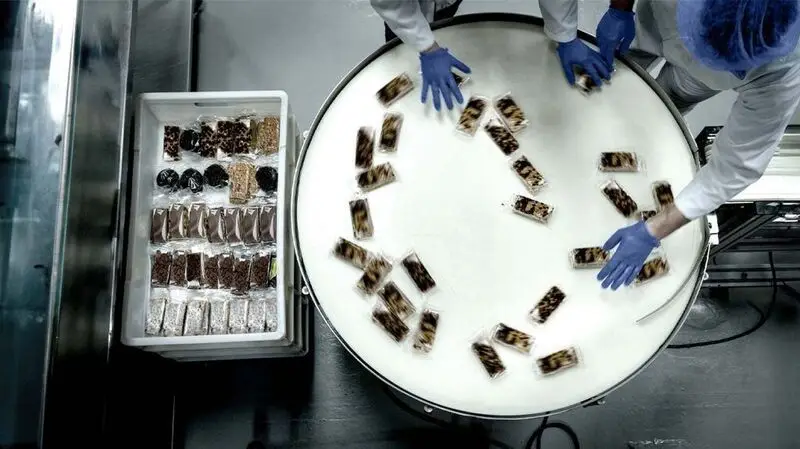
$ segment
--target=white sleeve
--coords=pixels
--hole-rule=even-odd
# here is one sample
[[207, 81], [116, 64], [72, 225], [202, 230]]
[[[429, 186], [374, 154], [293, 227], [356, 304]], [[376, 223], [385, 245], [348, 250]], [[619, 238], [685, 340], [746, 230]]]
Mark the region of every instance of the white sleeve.
[[578, 4], [577, 0], [539, 0], [540, 9], [544, 20], [544, 26], [545, 34], [552, 40], [558, 42], [567, 42], [573, 40], [577, 37], [578, 23]]
[[766, 169], [784, 132], [800, 101], [800, 68], [794, 67], [774, 79], [755, 87], [747, 86], [741, 90], [725, 125], [715, 140], [709, 161], [689, 184], [676, 198], [676, 207], [688, 219], [692, 220], [709, 213], [731, 199], [760, 178]]
[[377, 12], [395, 34], [406, 44], [414, 48], [419, 52], [427, 49], [433, 45], [435, 41], [434, 36], [429, 23], [422, 11], [418, 0], [369, 0], [373, 8]]

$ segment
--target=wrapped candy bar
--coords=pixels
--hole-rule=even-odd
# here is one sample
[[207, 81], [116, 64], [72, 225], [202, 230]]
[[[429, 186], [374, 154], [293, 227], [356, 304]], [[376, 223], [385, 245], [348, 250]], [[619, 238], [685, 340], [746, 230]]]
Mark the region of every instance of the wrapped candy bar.
[[393, 168], [390, 163], [387, 162], [373, 167], [356, 176], [358, 187], [365, 192], [374, 190], [395, 181], [396, 175]]
[[168, 252], [157, 251], [152, 255], [151, 274], [151, 285], [155, 287], [165, 287], [169, 285], [170, 273], [172, 261], [172, 254]]
[[638, 205], [618, 183], [613, 180], [609, 180], [602, 185], [601, 188], [602, 192], [606, 197], [622, 215], [628, 218], [632, 217], [638, 210]]
[[517, 133], [526, 127], [529, 123], [524, 112], [519, 106], [513, 98], [510, 93], [508, 93], [494, 100], [494, 106], [498, 114], [503, 120], [511, 133]]
[[188, 210], [183, 204], [174, 204], [170, 206], [168, 217], [169, 224], [168, 235], [168, 239], [171, 241], [187, 238], [188, 232], [187, 226], [188, 222]]
[[636, 277], [634, 282], [636, 285], [640, 285], [648, 281], [661, 277], [669, 272], [669, 265], [666, 259], [662, 257], [655, 257], [644, 264], [640, 272]]
[[238, 162], [230, 165], [228, 172], [230, 179], [230, 188], [229, 201], [233, 204], [244, 204], [248, 202], [250, 198], [250, 179], [252, 175], [251, 170], [252, 164]]
[[372, 312], [372, 320], [379, 326], [396, 342], [401, 342], [407, 336], [409, 329], [407, 325], [398, 317], [386, 308], [387, 307], [381, 303], [377, 303]]
[[180, 148], [179, 144], [180, 140], [180, 127], [167, 125], [169, 126], [164, 126], [163, 152], [164, 160], [169, 161], [177, 161], [181, 159], [180, 154]]
[[434, 343], [439, 320], [439, 313], [430, 309], [425, 309], [421, 315], [419, 326], [414, 338], [413, 348], [418, 351], [424, 353], [430, 352]]
[[389, 281], [384, 286], [377, 290], [377, 294], [384, 303], [387, 309], [402, 320], [404, 320], [414, 313], [416, 309], [412, 303], [393, 281]]
[[218, 288], [219, 282], [219, 256], [210, 254], [202, 254], [202, 267], [201, 288], [214, 289]]
[[373, 226], [370, 214], [369, 204], [366, 198], [358, 199], [349, 202], [350, 214], [354, 237], [360, 240], [372, 237], [374, 232]]
[[250, 136], [249, 123], [241, 121], [219, 121], [217, 124], [217, 137], [219, 144], [217, 155], [218, 159], [224, 159], [233, 154], [247, 154], [250, 141]]
[[145, 327], [145, 335], [150, 336], [158, 336], [161, 332], [162, 325], [164, 318], [165, 309], [166, 309], [167, 298], [163, 296], [155, 296], [150, 298], [146, 324]]
[[186, 301], [182, 298], [170, 298], [166, 303], [162, 328], [162, 335], [169, 337], [182, 335], [186, 312]]
[[551, 375], [577, 365], [579, 361], [577, 351], [573, 348], [568, 348], [548, 355], [537, 360], [537, 365], [542, 375]]
[[269, 282], [269, 286], [273, 288], [277, 287], [278, 262], [277, 255], [274, 251], [270, 255], [270, 263]]
[[394, 152], [397, 150], [399, 134], [403, 121], [403, 116], [401, 113], [391, 112], [384, 115], [379, 141], [379, 149], [383, 152]]
[[208, 216], [208, 209], [204, 203], [194, 203], [189, 206], [188, 219], [188, 238], [206, 238], [206, 233], [207, 231], [206, 224]]
[[271, 258], [269, 253], [262, 252], [254, 255], [252, 259], [250, 282], [250, 287], [254, 289], [265, 289], [269, 286], [270, 272], [270, 260]]
[[230, 253], [219, 254], [219, 261], [218, 266], [219, 270], [219, 288], [224, 289], [232, 289], [234, 286], [234, 256]]
[[490, 138], [495, 144], [507, 157], [519, 149], [519, 143], [512, 133], [510, 132], [500, 120], [496, 118], [491, 118], [484, 126], [484, 130]]
[[598, 268], [604, 266], [610, 257], [609, 252], [600, 247], [585, 247], [571, 250], [570, 255], [570, 261], [574, 269], [575, 268]]
[[356, 168], [367, 169], [372, 166], [374, 151], [374, 130], [370, 127], [360, 127], [357, 134], [355, 153], [355, 164]]
[[512, 169], [530, 192], [535, 193], [545, 185], [546, 183], [542, 175], [530, 162], [524, 155], [522, 155], [510, 163]]
[[534, 340], [532, 336], [526, 333], [513, 328], [502, 323], [497, 325], [492, 333], [492, 339], [501, 344], [517, 350], [523, 353], [529, 353], [533, 345]]
[[168, 219], [169, 213], [167, 209], [161, 208], [155, 208], [152, 210], [151, 223], [151, 230], [150, 239], [151, 243], [158, 244], [166, 243], [168, 236]]
[[402, 265], [409, 276], [420, 291], [422, 293], [426, 293], [433, 289], [437, 284], [421, 261], [416, 253], [412, 252], [402, 260]]
[[199, 140], [198, 144], [200, 155], [204, 157], [211, 158], [216, 157], [219, 146], [219, 139], [217, 133], [217, 127], [216, 123], [211, 122], [201, 124]]
[[671, 186], [668, 182], [664, 181], [658, 181], [653, 183], [652, 189], [653, 191], [653, 195], [659, 210], [662, 210], [668, 206], [674, 203], [674, 198]]
[[266, 328], [267, 308], [267, 301], [263, 299], [258, 299], [256, 300], [251, 300], [248, 307], [247, 322], [247, 333], [264, 333]]
[[603, 172], [638, 172], [640, 169], [640, 162], [635, 152], [602, 152], [598, 166], [599, 170]]
[[359, 269], [364, 269], [370, 254], [367, 250], [362, 247], [343, 238], [339, 238], [336, 243], [332, 252], [335, 256]]
[[224, 208], [224, 219], [225, 241], [232, 246], [238, 245], [242, 243], [240, 225], [241, 210], [238, 207]]
[[233, 286], [232, 293], [240, 295], [246, 294], [249, 290], [250, 286], [250, 280], [251, 258], [244, 255], [241, 255], [235, 258], [233, 268]]
[[483, 340], [479, 340], [472, 343], [471, 348], [473, 352], [478, 359], [490, 378], [496, 378], [503, 374], [506, 370], [506, 368], [495, 349], [487, 342]]
[[247, 319], [249, 304], [250, 301], [246, 299], [234, 299], [229, 301], [228, 331], [232, 334], [240, 334], [247, 333]]
[[187, 287], [191, 289], [197, 289], [201, 287], [202, 269], [202, 253], [194, 252], [186, 254], [186, 277]]
[[207, 219], [207, 237], [209, 243], [219, 244], [225, 242], [225, 229], [224, 225], [225, 209], [220, 207], [218, 208], [210, 208]]
[[195, 299], [189, 301], [186, 306], [186, 312], [183, 335], [189, 336], [206, 335], [208, 334], [209, 317], [209, 304], [207, 300], [201, 299]]
[[209, 334], [214, 335], [223, 335], [228, 333], [229, 309], [229, 301], [223, 298], [212, 298], [209, 302], [209, 307], [210, 311], [209, 316]]
[[260, 120], [255, 120], [251, 121], [251, 137], [252, 135], [251, 145], [257, 155], [268, 155], [278, 152], [280, 131], [280, 118], [277, 116], [267, 116]]
[[259, 223], [260, 207], [248, 207], [243, 209], [240, 214], [240, 227], [242, 240], [245, 245], [255, 245], [259, 243], [260, 237], [260, 225]]
[[467, 136], [472, 137], [479, 127], [481, 118], [485, 112], [488, 102], [486, 98], [475, 96], [471, 96], [468, 100], [464, 108], [458, 121], [456, 129]]
[[544, 324], [558, 307], [562, 304], [566, 297], [565, 293], [561, 289], [556, 286], [550, 288], [547, 292], [539, 301], [531, 311], [530, 316], [533, 321], [539, 324]]
[[413, 82], [407, 73], [402, 73], [391, 80], [385, 85], [377, 91], [376, 96], [379, 102], [385, 107], [387, 107], [401, 98], [413, 89]]
[[172, 262], [170, 271], [169, 284], [174, 286], [185, 287], [187, 283], [186, 275], [187, 273], [187, 255], [186, 251], [177, 250], [173, 252], [172, 258]]
[[380, 255], [376, 255], [368, 261], [364, 269], [364, 273], [355, 286], [363, 293], [366, 294], [373, 294], [377, 289], [392, 269], [392, 264], [387, 259]]
[[276, 241], [276, 233], [275, 210], [275, 206], [261, 206], [259, 213], [259, 241], [262, 243], [270, 243]]
[[554, 207], [539, 201], [519, 195], [515, 195], [512, 202], [512, 209], [515, 213], [542, 223], [547, 223], [554, 210]]

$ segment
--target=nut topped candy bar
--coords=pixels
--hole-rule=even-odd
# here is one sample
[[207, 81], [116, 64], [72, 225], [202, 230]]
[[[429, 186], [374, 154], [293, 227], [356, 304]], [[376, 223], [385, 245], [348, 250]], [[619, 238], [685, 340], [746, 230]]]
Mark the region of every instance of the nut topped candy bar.
[[510, 93], [508, 93], [494, 100], [494, 106], [500, 116], [508, 127], [511, 133], [516, 133], [522, 130], [528, 125], [528, 121], [523, 111], [512, 97]]
[[356, 168], [367, 169], [372, 166], [374, 150], [374, 130], [370, 127], [360, 127], [357, 132], [355, 158], [355, 164]]
[[177, 161], [181, 159], [180, 154], [180, 127], [176, 126], [168, 126], [164, 126], [163, 154], [165, 161]]
[[636, 285], [640, 285], [646, 282], [660, 277], [669, 272], [669, 265], [666, 259], [662, 257], [656, 257], [645, 263], [639, 273], [636, 277], [634, 282]]
[[390, 311], [382, 304], [378, 302], [372, 312], [372, 319], [377, 324], [393, 339], [397, 342], [401, 342], [407, 336], [409, 329], [407, 325], [400, 318]]
[[530, 316], [533, 321], [540, 324], [544, 324], [552, 314], [563, 302], [566, 297], [565, 293], [561, 289], [556, 286], [552, 286], [548, 291], [539, 301], [531, 311]]
[[495, 349], [487, 343], [482, 341], [472, 342], [471, 349], [483, 366], [490, 378], [496, 378], [505, 372], [506, 368]]
[[662, 210], [666, 207], [674, 203], [674, 198], [671, 186], [668, 182], [664, 181], [658, 181], [653, 183], [652, 187], [653, 195], [655, 200], [658, 205], [658, 209]]
[[637, 212], [638, 206], [637, 204], [615, 180], [609, 180], [601, 186], [602, 192], [621, 214], [627, 218], [631, 217]]
[[571, 250], [570, 255], [570, 260], [573, 268], [598, 268], [604, 266], [610, 257], [609, 252], [600, 247], [584, 247]]
[[605, 172], [638, 172], [640, 168], [638, 158], [635, 152], [603, 152], [600, 157], [599, 170]]
[[422, 293], [426, 293], [435, 287], [436, 283], [425, 266], [423, 264], [416, 253], [412, 252], [402, 260], [402, 265], [409, 276], [420, 291]]
[[378, 101], [385, 107], [387, 107], [404, 96], [413, 89], [413, 82], [407, 73], [402, 73], [394, 78], [381, 88], [376, 94]]
[[364, 269], [370, 256], [369, 252], [364, 248], [343, 238], [339, 238], [336, 243], [332, 252], [335, 256], [359, 269]]
[[219, 145], [219, 139], [217, 133], [217, 128], [216, 123], [202, 123], [200, 130], [199, 143], [198, 141], [200, 155], [209, 158], [216, 156]]
[[413, 348], [418, 351], [424, 353], [430, 352], [434, 343], [439, 320], [439, 313], [430, 309], [425, 309], [421, 315], [419, 326], [414, 338]]
[[358, 187], [365, 192], [374, 190], [395, 181], [396, 175], [393, 168], [389, 162], [375, 166], [363, 172], [356, 177]]
[[537, 365], [540, 371], [544, 375], [548, 375], [553, 374], [568, 368], [576, 366], [578, 363], [578, 358], [577, 351], [573, 348], [567, 348], [537, 359]]
[[395, 152], [397, 149], [399, 133], [403, 122], [403, 116], [401, 113], [391, 112], [385, 114], [381, 129], [379, 141], [379, 150], [385, 152]]
[[492, 339], [499, 343], [517, 350], [523, 353], [529, 353], [533, 345], [534, 340], [532, 336], [526, 333], [510, 327], [502, 323], [497, 325], [492, 334]]
[[362, 240], [373, 236], [374, 230], [371, 218], [369, 206], [367, 199], [364, 198], [351, 201], [349, 203], [352, 227], [354, 236], [357, 240]]
[[531, 193], [536, 193], [539, 189], [545, 185], [545, 181], [542, 175], [530, 162], [524, 155], [523, 155], [511, 162], [511, 167]]
[[547, 223], [554, 210], [554, 207], [539, 201], [519, 195], [515, 195], [513, 200], [512, 209], [515, 213], [540, 222], [543, 223]]
[[409, 299], [405, 295], [394, 282], [389, 281], [377, 291], [377, 294], [385, 304], [387, 309], [402, 320], [404, 320], [414, 313], [416, 309]]
[[510, 155], [519, 149], [519, 143], [512, 133], [506, 127], [498, 118], [492, 118], [484, 125], [484, 129], [491, 139], [496, 145], [506, 156]]
[[468, 100], [461, 114], [457, 124], [457, 130], [471, 137], [474, 135], [479, 126], [481, 117], [483, 116], [487, 106], [487, 101], [484, 97], [472, 96]]
[[373, 294], [377, 289], [392, 269], [392, 264], [385, 258], [379, 255], [377, 255], [367, 261], [362, 277], [357, 282], [356, 287], [362, 292], [366, 294]]

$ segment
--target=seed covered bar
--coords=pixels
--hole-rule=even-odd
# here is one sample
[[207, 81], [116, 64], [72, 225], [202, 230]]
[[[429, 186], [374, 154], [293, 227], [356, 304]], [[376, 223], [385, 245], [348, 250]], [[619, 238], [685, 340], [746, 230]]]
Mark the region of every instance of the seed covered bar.
[[577, 365], [578, 363], [578, 358], [577, 351], [573, 348], [567, 348], [538, 359], [536, 364], [543, 375], [549, 375]]
[[416, 253], [412, 252], [402, 260], [402, 265], [409, 276], [420, 291], [422, 293], [426, 293], [435, 287], [436, 283], [425, 266], [423, 264]]
[[645, 263], [635, 280], [635, 284], [639, 285], [662, 276], [669, 272], [669, 266], [667, 260], [662, 257], [657, 257]]
[[627, 218], [631, 217], [637, 212], [638, 206], [636, 202], [625, 191], [615, 180], [609, 180], [601, 186], [602, 193], [614, 206], [621, 214]]
[[570, 251], [570, 261], [574, 269], [575, 268], [598, 268], [603, 266], [607, 262], [611, 255], [601, 247], [584, 247], [582, 248], [577, 248]]
[[539, 189], [545, 185], [545, 181], [542, 175], [530, 162], [524, 155], [516, 159], [511, 163], [511, 167], [525, 185], [528, 190], [532, 193], [536, 193]]
[[496, 145], [507, 157], [519, 149], [519, 142], [504, 124], [498, 118], [491, 118], [484, 126], [485, 131]]
[[639, 212], [641, 222], [642, 221], [646, 221], [656, 215], [657, 215], [657, 211], [653, 210], [645, 210]]
[[365, 192], [374, 190], [395, 181], [396, 175], [394, 170], [390, 163], [387, 162], [373, 167], [359, 174], [356, 178], [358, 186], [361, 190]]
[[241, 254], [240, 256], [236, 257], [233, 264], [233, 288], [232, 293], [238, 295], [244, 295], [249, 291], [250, 283], [251, 258]]
[[494, 101], [494, 106], [497, 112], [503, 120], [511, 133], [517, 133], [526, 127], [529, 123], [524, 112], [519, 106], [509, 92]]
[[219, 284], [219, 255], [203, 254], [202, 259], [202, 269], [201, 286], [202, 288], [217, 289]]
[[523, 353], [529, 353], [533, 345], [534, 338], [530, 335], [526, 333], [510, 327], [500, 322], [495, 328], [492, 335], [493, 340], [499, 343], [517, 350]]
[[372, 166], [374, 151], [374, 130], [370, 127], [361, 127], [357, 132], [355, 155], [355, 164], [356, 168], [367, 169]]
[[653, 183], [652, 187], [653, 195], [655, 200], [658, 205], [658, 209], [661, 210], [674, 203], [674, 198], [671, 186], [668, 182], [664, 181], [658, 181]]
[[397, 342], [401, 342], [407, 335], [409, 331], [409, 327], [398, 317], [387, 309], [383, 304], [376, 304], [372, 312], [372, 320], [381, 327], [391, 338]]
[[392, 265], [388, 260], [383, 257], [378, 255], [369, 260], [366, 265], [362, 276], [357, 282], [356, 287], [365, 294], [373, 294], [377, 289], [392, 269]]
[[349, 203], [352, 226], [354, 237], [359, 240], [373, 237], [374, 230], [371, 218], [369, 206], [367, 199], [364, 198], [351, 201]]
[[229, 301], [222, 299], [212, 299], [210, 303], [209, 333], [212, 335], [223, 335], [228, 333], [229, 309]]
[[278, 116], [267, 116], [260, 120], [251, 120], [251, 144], [256, 154], [263, 155], [267, 155], [275, 153], [278, 151], [280, 131], [279, 133], [280, 119]]
[[248, 307], [247, 322], [247, 329], [248, 333], [260, 333], [264, 332], [266, 327], [267, 307], [267, 301], [263, 299], [258, 300], [251, 300]]
[[230, 180], [230, 186], [229, 201], [233, 204], [243, 204], [250, 200], [250, 179], [252, 176], [251, 170], [252, 164], [239, 162], [231, 164], [228, 169], [228, 173]]
[[639, 165], [639, 161], [636, 153], [630, 152], [603, 152], [600, 157], [599, 170], [603, 172], [638, 172], [640, 168]]
[[161, 334], [164, 336], [178, 336], [182, 335], [184, 326], [186, 311], [186, 302], [182, 300], [169, 299], [166, 304]]
[[186, 314], [183, 335], [191, 336], [204, 335], [208, 335], [208, 328], [209, 314], [208, 301], [204, 300], [192, 300], [188, 302], [186, 309]]
[[430, 352], [434, 343], [439, 320], [439, 313], [430, 309], [425, 309], [421, 315], [419, 326], [414, 338], [413, 348], [418, 351], [424, 353]]
[[231, 289], [234, 285], [234, 256], [230, 253], [219, 254], [218, 272], [219, 274], [219, 288], [224, 289]]
[[515, 195], [513, 200], [512, 209], [515, 213], [540, 222], [543, 223], [547, 223], [554, 210], [554, 207], [539, 201], [519, 195]]
[[399, 137], [399, 133], [403, 122], [403, 114], [391, 112], [384, 115], [379, 141], [379, 150], [383, 152], [395, 152], [397, 149]]
[[549, 288], [547, 293], [543, 296], [530, 312], [530, 316], [533, 321], [539, 324], [544, 324], [550, 317], [555, 310], [562, 304], [566, 297], [565, 293], [561, 289], [556, 286]]
[[250, 287], [254, 289], [264, 289], [269, 286], [270, 258], [270, 253], [260, 253], [254, 255], [252, 259], [250, 282]]
[[172, 258], [172, 262], [170, 270], [170, 275], [169, 284], [174, 286], [185, 287], [187, 284], [186, 274], [187, 276], [187, 255], [186, 251], [177, 250], [173, 252]]
[[461, 114], [457, 124], [457, 130], [471, 137], [475, 134], [479, 126], [481, 117], [482, 117], [487, 107], [488, 102], [486, 98], [476, 96], [472, 96], [468, 100]]
[[145, 335], [152, 336], [157, 336], [160, 334], [164, 317], [167, 299], [164, 297], [152, 297], [149, 302], [149, 306], [145, 328]]
[[472, 343], [471, 349], [483, 366], [490, 378], [496, 378], [505, 372], [506, 368], [495, 349], [487, 343], [477, 341]]
[[235, 299], [229, 301], [228, 320], [228, 332], [232, 334], [240, 334], [247, 333], [247, 319], [249, 304], [250, 301], [246, 299]]
[[401, 98], [413, 89], [413, 82], [407, 73], [402, 73], [394, 78], [379, 90], [377, 91], [376, 96], [378, 100], [384, 107], [388, 107], [393, 103]]
[[387, 309], [402, 320], [404, 320], [413, 314], [416, 310], [414, 306], [411, 302], [394, 282], [390, 281], [377, 291], [377, 294], [384, 303]]

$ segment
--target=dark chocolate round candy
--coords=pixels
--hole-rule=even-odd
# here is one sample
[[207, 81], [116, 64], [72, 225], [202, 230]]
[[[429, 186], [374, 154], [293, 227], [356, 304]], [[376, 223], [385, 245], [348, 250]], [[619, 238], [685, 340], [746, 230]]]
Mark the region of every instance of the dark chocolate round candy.
[[157, 186], [163, 188], [167, 188], [171, 189], [176, 187], [178, 183], [179, 179], [178, 173], [171, 169], [165, 169], [157, 174], [156, 181]]
[[202, 174], [198, 171], [190, 168], [184, 171], [180, 178], [180, 185], [181, 189], [186, 189], [188, 188], [191, 192], [196, 193], [203, 191], [203, 178]]
[[199, 134], [195, 131], [191, 129], [184, 129], [181, 133], [179, 139], [179, 145], [183, 150], [190, 151], [198, 151]]
[[259, 188], [265, 192], [269, 192], [277, 190], [278, 180], [278, 173], [275, 168], [271, 167], [264, 166], [259, 168], [256, 172], [255, 176]]
[[213, 164], [206, 168], [204, 175], [206, 184], [212, 187], [223, 187], [228, 185], [229, 180], [229, 176], [225, 169], [221, 165], [217, 164]]

